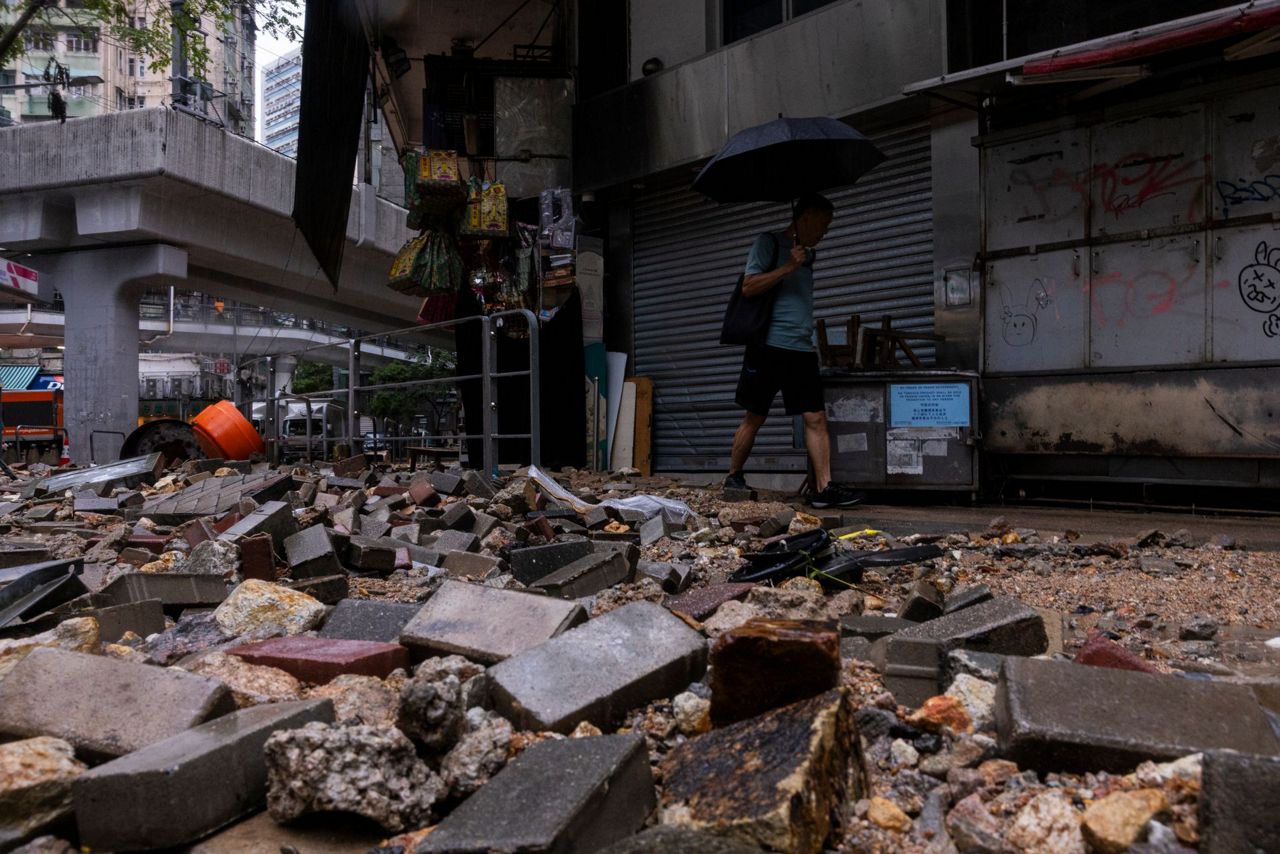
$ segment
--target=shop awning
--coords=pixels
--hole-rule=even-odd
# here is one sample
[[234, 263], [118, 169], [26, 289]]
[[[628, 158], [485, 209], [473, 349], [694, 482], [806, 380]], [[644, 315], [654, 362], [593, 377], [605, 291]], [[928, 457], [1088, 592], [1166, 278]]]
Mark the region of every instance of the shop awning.
[[1144, 63], [1172, 53], [1229, 42], [1220, 49], [1224, 62], [1247, 59], [1280, 50], [1280, 0], [1260, 0], [1099, 38], [1036, 54], [1011, 59], [911, 84], [902, 89], [905, 95], [926, 94], [976, 109], [985, 98], [1021, 86], [1052, 84], [1074, 84], [1088, 88], [1077, 97], [1095, 94], [1148, 77], [1151, 69]]
[[0, 388], [11, 391], [26, 390], [38, 374], [40, 369], [37, 365], [0, 365]]

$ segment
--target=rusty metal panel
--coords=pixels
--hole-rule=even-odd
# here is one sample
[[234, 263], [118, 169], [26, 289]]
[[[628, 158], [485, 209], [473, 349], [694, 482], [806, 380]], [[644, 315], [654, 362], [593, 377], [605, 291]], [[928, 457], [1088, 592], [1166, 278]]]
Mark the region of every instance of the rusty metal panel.
[[1276, 406], [1274, 389], [1280, 386], [1280, 366], [1222, 370], [1196, 369], [1113, 374], [991, 378], [984, 380], [984, 451], [1003, 453], [1063, 453], [1187, 457], [1280, 457], [1280, 407]]
[[1213, 239], [1212, 305], [1211, 342], [1213, 362], [1239, 362], [1280, 360], [1280, 225], [1268, 224], [1251, 227], [1218, 230]]
[[1196, 363], [1206, 359], [1206, 268], [1203, 238], [1198, 234], [1095, 247], [1092, 251], [1089, 288], [1090, 302], [1090, 366], [1097, 367], [1151, 366]]
[[1214, 218], [1220, 220], [1280, 212], [1280, 86], [1244, 92], [1220, 99], [1214, 104], [1213, 207]]
[[986, 152], [985, 190], [987, 214], [987, 250], [991, 251], [1080, 239], [1086, 236], [1089, 193], [1090, 142], [1088, 129], [1062, 130], [1053, 134], [991, 147]]
[[1208, 175], [1205, 115], [1201, 104], [1185, 108], [1166, 110], [1140, 117], [1118, 120], [1093, 128], [1092, 163], [1090, 173], [1091, 235], [1102, 236], [1205, 222]]
[[986, 371], [1003, 372], [1078, 369], [1086, 366], [1087, 292], [1082, 259], [1079, 250], [1063, 250], [1056, 252], [998, 260], [987, 263], [985, 279]]

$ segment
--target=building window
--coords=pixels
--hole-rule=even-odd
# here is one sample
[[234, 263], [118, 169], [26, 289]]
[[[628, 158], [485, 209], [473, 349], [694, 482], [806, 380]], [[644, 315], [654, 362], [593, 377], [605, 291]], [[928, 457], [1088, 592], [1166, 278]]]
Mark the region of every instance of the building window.
[[23, 35], [25, 46], [27, 51], [34, 51], [53, 52], [55, 49], [55, 38], [53, 33], [45, 31], [32, 31]]
[[98, 53], [98, 42], [96, 33], [68, 33], [66, 40], [66, 47], [68, 52], [73, 53]]
[[125, 109], [125, 97], [122, 89], [118, 87], [116, 89], [116, 109], [120, 111]]
[[0, 70], [0, 86], [11, 86], [16, 84], [16, 71], [12, 70]]
[[723, 44], [729, 44], [745, 38], [786, 21], [828, 5], [835, 0], [723, 0]]
[[135, 58], [131, 57], [127, 60], [128, 64], [128, 77], [137, 77], [137, 62]]

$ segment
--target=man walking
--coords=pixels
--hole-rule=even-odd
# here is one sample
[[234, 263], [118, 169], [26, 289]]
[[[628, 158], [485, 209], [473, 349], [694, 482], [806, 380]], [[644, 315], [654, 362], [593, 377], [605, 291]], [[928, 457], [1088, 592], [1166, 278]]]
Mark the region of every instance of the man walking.
[[797, 200], [791, 224], [782, 232], [763, 234], [755, 241], [748, 258], [741, 293], [749, 299], [775, 291], [772, 315], [763, 345], [747, 346], [735, 400], [747, 412], [736, 432], [731, 452], [731, 469], [724, 486], [731, 488], [746, 488], [744, 469], [757, 435], [778, 392], [782, 392], [787, 415], [803, 415], [805, 441], [817, 491], [808, 502], [815, 508], [846, 507], [859, 503], [864, 495], [831, 482], [829, 437], [814, 337], [813, 251], [825, 235], [833, 219], [833, 204], [822, 195], [810, 194]]

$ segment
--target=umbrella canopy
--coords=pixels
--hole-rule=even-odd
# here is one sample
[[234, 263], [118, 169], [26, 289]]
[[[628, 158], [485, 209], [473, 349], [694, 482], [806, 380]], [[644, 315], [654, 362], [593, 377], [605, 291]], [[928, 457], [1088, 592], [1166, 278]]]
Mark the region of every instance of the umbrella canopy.
[[853, 183], [886, 158], [868, 138], [839, 120], [823, 117], [808, 118], [782, 118], [744, 130], [733, 136], [724, 147], [702, 170], [694, 181], [692, 188], [719, 202], [788, 201], [804, 194]]

